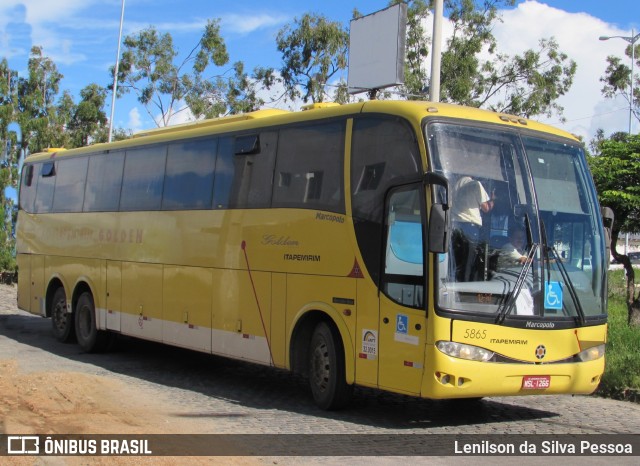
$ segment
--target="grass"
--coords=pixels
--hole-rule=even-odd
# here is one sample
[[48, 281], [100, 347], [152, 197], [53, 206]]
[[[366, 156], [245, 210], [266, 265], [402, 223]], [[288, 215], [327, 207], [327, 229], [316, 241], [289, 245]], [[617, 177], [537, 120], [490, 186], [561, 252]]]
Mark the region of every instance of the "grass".
[[[626, 280], [623, 270], [613, 270], [609, 272], [608, 333], [608, 340], [606, 350], [606, 363], [605, 372], [596, 394], [610, 398], [628, 400], [640, 402], [640, 327], [629, 327], [627, 323], [628, 313], [625, 299], [626, 291]], [[640, 270], [636, 270], [636, 277], [640, 277]]]

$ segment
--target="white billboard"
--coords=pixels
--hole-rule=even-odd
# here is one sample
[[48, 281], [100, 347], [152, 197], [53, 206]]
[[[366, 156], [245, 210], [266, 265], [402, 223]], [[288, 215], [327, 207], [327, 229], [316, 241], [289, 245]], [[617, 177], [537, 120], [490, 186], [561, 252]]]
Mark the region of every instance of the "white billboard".
[[404, 83], [404, 70], [407, 12], [407, 6], [404, 2], [377, 12], [351, 21], [350, 26], [350, 33], [348, 83], [349, 93], [358, 93], [397, 85]]

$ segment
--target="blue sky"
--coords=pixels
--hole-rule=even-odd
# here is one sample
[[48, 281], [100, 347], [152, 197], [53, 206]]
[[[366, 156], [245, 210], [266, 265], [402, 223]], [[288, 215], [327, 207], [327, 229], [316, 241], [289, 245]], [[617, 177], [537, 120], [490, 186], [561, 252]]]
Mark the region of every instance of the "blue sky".
[[[604, 73], [606, 55], [622, 55], [627, 42], [618, 39], [602, 42], [597, 39], [602, 35], [630, 35], [632, 28], [640, 29], [640, 4], [637, 0], [581, 1], [561, 0], [537, 1], [518, 1], [515, 7], [503, 12], [503, 22], [493, 29], [501, 52], [513, 54], [536, 46], [540, 38], [554, 36], [562, 49], [579, 64], [572, 91], [561, 99], [567, 122], [561, 122], [557, 117], [539, 120], [558, 126], [589, 139], [597, 128], [604, 128], [606, 132], [627, 131], [628, 109], [624, 100], [605, 101], [600, 94], [601, 83], [597, 80]], [[107, 69], [115, 62], [121, 6], [120, 0], [3, 0], [0, 6], [0, 55], [8, 58], [10, 67], [25, 74], [29, 50], [32, 45], [42, 45], [45, 54], [53, 59], [64, 77], [60, 87], [77, 96], [85, 85], [95, 82], [106, 86], [112, 81]], [[185, 54], [197, 43], [207, 19], [220, 18], [221, 32], [227, 44], [231, 62], [242, 60], [250, 71], [256, 66], [279, 67], [281, 58], [276, 49], [275, 38], [278, 30], [306, 12], [317, 12], [348, 25], [354, 7], [365, 15], [387, 7], [388, 0], [315, 1], [286, 0], [275, 2], [252, 0], [221, 2], [202, 0], [126, 0], [124, 28], [125, 36], [153, 24], [162, 32], [170, 32], [180, 52]], [[154, 121], [132, 95], [116, 102], [115, 126], [136, 130], [154, 127]], [[634, 124], [635, 132], [640, 125]]]

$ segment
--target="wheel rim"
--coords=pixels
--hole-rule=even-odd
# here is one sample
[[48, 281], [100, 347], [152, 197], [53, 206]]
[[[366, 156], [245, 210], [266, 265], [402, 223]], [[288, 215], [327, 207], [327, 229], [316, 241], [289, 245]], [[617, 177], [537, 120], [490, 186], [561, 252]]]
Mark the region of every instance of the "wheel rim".
[[311, 375], [314, 385], [321, 391], [325, 391], [327, 388], [329, 383], [331, 368], [328, 349], [325, 341], [321, 340], [314, 349], [311, 360]]
[[61, 300], [56, 303], [53, 310], [52, 315], [52, 319], [54, 323], [56, 329], [60, 331], [65, 331], [67, 324], [67, 320], [66, 303]]

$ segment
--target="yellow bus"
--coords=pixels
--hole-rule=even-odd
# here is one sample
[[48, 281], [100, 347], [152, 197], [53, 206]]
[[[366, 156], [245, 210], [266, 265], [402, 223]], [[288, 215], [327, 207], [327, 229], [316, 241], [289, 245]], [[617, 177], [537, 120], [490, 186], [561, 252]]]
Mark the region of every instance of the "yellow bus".
[[[126, 141], [30, 155], [22, 168], [17, 237], [18, 307], [51, 319], [54, 337], [63, 342], [75, 339], [85, 351], [103, 351], [115, 333], [286, 369], [307, 375], [316, 404], [326, 410], [347, 405], [354, 384], [432, 399], [594, 392], [603, 373], [607, 310], [605, 231], [581, 144], [568, 133], [521, 118], [464, 107], [426, 102], [373, 101], [344, 105], [316, 105], [300, 112], [267, 110], [143, 132]], [[509, 243], [510, 233], [519, 231], [524, 239], [519, 249]], [[515, 248], [521, 257], [506, 261]]]

